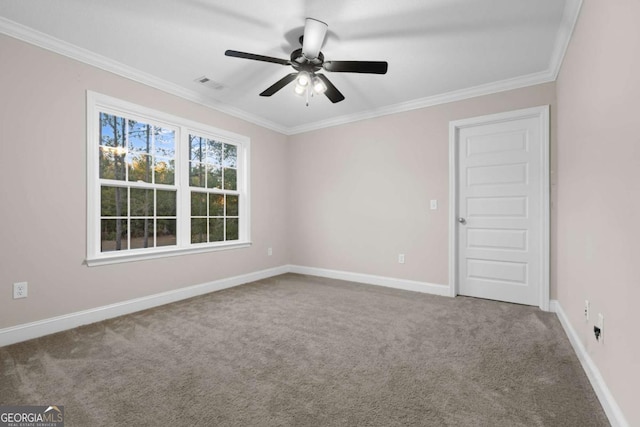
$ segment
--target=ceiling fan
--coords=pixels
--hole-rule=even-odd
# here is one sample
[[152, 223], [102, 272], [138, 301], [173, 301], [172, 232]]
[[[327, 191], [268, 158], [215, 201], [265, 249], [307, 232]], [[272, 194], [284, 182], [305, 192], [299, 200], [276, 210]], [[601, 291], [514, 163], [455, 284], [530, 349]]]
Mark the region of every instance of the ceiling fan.
[[324, 74], [318, 73], [319, 71], [381, 74], [387, 73], [388, 63], [385, 61], [325, 61], [323, 54], [320, 50], [325, 38], [328, 26], [324, 22], [308, 17], [305, 22], [304, 34], [299, 38], [303, 48], [294, 50], [291, 54], [289, 60], [231, 50], [224, 51], [226, 56], [269, 62], [287, 66], [292, 66], [296, 72], [287, 75], [262, 92], [259, 96], [271, 96], [296, 79], [295, 93], [299, 95], [306, 95], [308, 104], [310, 95], [324, 93], [333, 104], [345, 99], [344, 95], [334, 86]]

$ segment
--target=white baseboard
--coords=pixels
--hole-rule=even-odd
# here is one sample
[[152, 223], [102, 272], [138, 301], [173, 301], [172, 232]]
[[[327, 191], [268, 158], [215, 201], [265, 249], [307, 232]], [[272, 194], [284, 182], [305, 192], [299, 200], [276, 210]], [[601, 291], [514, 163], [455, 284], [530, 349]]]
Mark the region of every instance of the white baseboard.
[[289, 272], [348, 281], [399, 289], [445, 296], [450, 296], [449, 286], [389, 277], [364, 274], [342, 271], [293, 265], [289, 265]]
[[67, 330], [80, 326], [120, 316], [205, 294], [286, 273], [290, 270], [287, 266], [273, 268], [187, 287], [100, 307], [6, 328], [0, 330], [0, 347]]
[[599, 400], [607, 416], [612, 427], [630, 427], [624, 416], [624, 415], [607, 386], [600, 372], [586, 350], [579, 336], [569, 321], [559, 301], [553, 299], [550, 303], [550, 311], [556, 313], [566, 333]]
[[95, 308], [19, 325], [0, 329], [0, 347], [75, 328], [81, 326], [132, 313], [243, 284], [291, 272], [363, 283], [446, 296], [450, 295], [448, 286], [438, 285], [415, 281], [340, 271], [289, 265], [282, 266], [187, 287]]

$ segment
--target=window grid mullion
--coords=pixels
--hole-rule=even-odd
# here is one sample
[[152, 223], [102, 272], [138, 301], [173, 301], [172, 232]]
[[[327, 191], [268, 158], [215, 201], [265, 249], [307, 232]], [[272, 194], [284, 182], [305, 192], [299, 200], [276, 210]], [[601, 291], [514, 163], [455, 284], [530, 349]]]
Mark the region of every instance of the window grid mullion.
[[127, 165], [127, 158], [129, 155], [129, 149], [128, 151], [129, 143], [129, 137], [128, 139], [129, 131], [129, 121], [127, 118], [123, 117], [125, 125], [124, 134], [122, 135], [123, 147], [125, 155], [124, 160], [125, 182], [129, 182], [129, 169]]
[[150, 141], [151, 142], [150, 151], [148, 154], [149, 169], [151, 174], [151, 184], [155, 184], [155, 154], [155, 135], [156, 125], [148, 125], [147, 132], [151, 132]]

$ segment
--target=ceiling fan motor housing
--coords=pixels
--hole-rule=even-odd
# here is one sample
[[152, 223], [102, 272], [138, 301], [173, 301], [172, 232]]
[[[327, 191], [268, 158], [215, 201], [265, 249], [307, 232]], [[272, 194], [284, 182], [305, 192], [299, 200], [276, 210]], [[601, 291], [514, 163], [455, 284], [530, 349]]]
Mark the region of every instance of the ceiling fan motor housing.
[[324, 61], [324, 56], [321, 51], [318, 53], [318, 57], [314, 59], [310, 60], [304, 56], [301, 49], [295, 49], [291, 54], [290, 58], [292, 67], [298, 71], [306, 71], [312, 74], [321, 69]]

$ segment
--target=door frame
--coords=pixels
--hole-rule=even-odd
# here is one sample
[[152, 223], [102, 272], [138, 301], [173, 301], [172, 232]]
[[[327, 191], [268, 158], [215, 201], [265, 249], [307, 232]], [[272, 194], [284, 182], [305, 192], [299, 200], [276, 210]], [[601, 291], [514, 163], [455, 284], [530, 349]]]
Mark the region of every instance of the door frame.
[[458, 229], [457, 225], [458, 209], [458, 143], [460, 130], [465, 128], [483, 124], [496, 124], [514, 120], [530, 118], [538, 118], [540, 123], [541, 149], [541, 182], [539, 183], [541, 192], [541, 202], [538, 213], [540, 222], [542, 257], [540, 265], [540, 274], [541, 280], [538, 306], [545, 311], [549, 311], [550, 291], [550, 146], [549, 105], [541, 106], [452, 121], [449, 124], [449, 288], [450, 296], [455, 297], [458, 293], [459, 288], [458, 267]]

